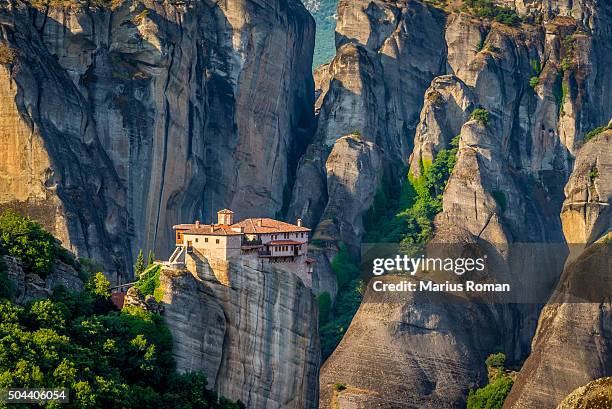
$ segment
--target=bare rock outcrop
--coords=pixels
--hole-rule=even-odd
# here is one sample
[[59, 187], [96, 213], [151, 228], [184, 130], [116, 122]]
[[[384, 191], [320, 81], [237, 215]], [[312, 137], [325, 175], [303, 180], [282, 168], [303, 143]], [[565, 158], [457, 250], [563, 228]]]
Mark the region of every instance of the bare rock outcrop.
[[596, 380], [575, 390], [562, 401], [556, 409], [590, 409], [612, 407], [612, 377], [607, 377]]
[[[612, 99], [603, 89], [609, 88], [610, 19], [612, 15], [609, 5], [580, 0], [580, 12], [575, 15], [559, 2], [548, 2], [546, 13], [539, 11], [545, 6], [538, 2], [533, 19], [526, 17], [521, 27], [513, 27], [446, 8], [445, 27], [430, 25], [424, 30], [433, 37], [440, 28], [444, 35], [446, 68], [422, 95], [423, 107], [416, 129], [411, 169], [415, 175], [424, 159], [431, 160], [456, 134], [461, 134], [456, 164], [444, 191], [442, 212], [436, 216], [433, 243], [476, 243], [490, 249], [503, 260], [516, 268], [496, 278], [512, 283], [527, 302], [511, 305], [478, 303], [479, 298], [449, 306], [409, 294], [386, 299], [368, 293], [339, 347], [321, 369], [321, 407], [360, 408], [464, 408], [468, 389], [482, 385], [487, 380], [483, 362], [487, 355], [503, 349], [511, 364], [520, 364], [528, 356], [540, 311], [562, 273], [566, 247], [560, 216], [565, 201], [564, 188], [574, 169], [574, 156], [579, 155], [587, 130], [609, 123]], [[385, 23], [388, 8], [371, 1], [369, 8], [353, 4], [339, 8], [338, 59], [344, 48], [365, 42], [370, 48], [395, 27]], [[324, 119], [326, 102], [333, 99], [333, 80], [321, 108], [320, 121]], [[517, 243], [530, 243], [534, 250], [531, 255], [515, 250]], [[332, 388], [335, 382], [346, 382], [347, 389], [338, 393]], [[376, 106], [376, 112], [386, 112], [394, 98], [386, 98], [384, 107]], [[481, 107], [480, 116], [469, 118], [474, 108]], [[342, 21], [342, 15], [350, 16], [356, 23]], [[448, 379], [453, 367], [459, 374]], [[479, 339], [470, 339], [471, 334], [479, 334]], [[355, 64], [343, 66], [354, 70]], [[553, 250], [537, 247], [544, 244]]]
[[587, 143], [577, 153], [574, 170], [565, 188], [565, 199], [561, 215], [564, 234], [568, 243], [587, 245], [591, 244], [605, 233], [612, 225], [612, 212], [610, 208], [612, 201], [612, 131], [608, 130], [603, 132]]
[[4, 256], [4, 260], [7, 270], [7, 277], [13, 286], [12, 299], [15, 303], [23, 305], [30, 301], [43, 298], [48, 298], [54, 288], [60, 285], [69, 290], [74, 291], [78, 291], [83, 290], [84, 284], [76, 270], [71, 266], [60, 261], [56, 261], [51, 272], [43, 279], [39, 275], [24, 272], [22, 265], [19, 260], [9, 256]]
[[[336, 200], [330, 196], [326, 165], [331, 149], [340, 137], [358, 133], [364, 140], [376, 144], [381, 152], [384, 164], [382, 171], [398, 176], [398, 171], [407, 164], [410, 151], [409, 142], [414, 134], [422, 101], [422, 96], [433, 78], [443, 71], [445, 46], [443, 35], [444, 16], [440, 11], [416, 1], [405, 2], [385, 1], [341, 1], [338, 8], [337, 41], [337, 54], [331, 63], [320, 68], [317, 76], [320, 93], [317, 100], [318, 124], [314, 139], [299, 165], [289, 213], [290, 218], [302, 217], [306, 224], [314, 226], [321, 220], [328, 202]], [[356, 246], [361, 238], [357, 234], [350, 245]]]
[[264, 266], [258, 258], [228, 263], [212, 263], [195, 253], [189, 257], [186, 270], [163, 270], [160, 275], [165, 320], [173, 335], [175, 355], [179, 371], [201, 370], [205, 373], [210, 383], [221, 395], [244, 402], [248, 408], [313, 409], [318, 406], [318, 381], [320, 350], [317, 328], [317, 316], [316, 303], [309, 288], [305, 287], [300, 278], [290, 272], [277, 269], [268, 264]]
[[435, 78], [425, 94], [425, 102], [421, 112], [419, 122], [414, 139], [414, 147], [410, 159], [410, 172], [417, 177], [420, 173], [420, 166], [424, 161], [431, 163], [440, 149], [448, 148], [450, 141], [459, 134], [464, 123], [468, 121], [470, 115], [476, 106], [475, 98], [470, 89], [456, 76], [449, 75]]
[[125, 0], [111, 5], [34, 8], [30, 1], [12, 0], [0, 5], [0, 42], [14, 51], [14, 58], [0, 66], [0, 87], [3, 97], [0, 127], [0, 143], [6, 148], [0, 162], [0, 207], [16, 207], [44, 223], [74, 253], [103, 262], [107, 269], [128, 275], [137, 249], [153, 249], [161, 258], [171, 249], [171, 226], [177, 222], [212, 219], [211, 209], [227, 206], [242, 214], [274, 215], [283, 206], [283, 191], [308, 138], [313, 120], [313, 91], [311, 66], [314, 30], [313, 20], [298, 0], [237, 1], [221, 2], [202, 1], [172, 4], [150, 0]]
[[556, 407], [566, 395], [576, 388], [600, 377], [609, 375], [612, 367], [612, 309], [609, 296], [612, 291], [612, 280], [609, 273], [612, 268], [612, 248], [609, 243], [595, 243], [590, 246], [577, 258], [568, 264], [552, 297], [540, 315], [537, 331], [532, 344], [532, 352], [524, 364], [505, 403], [503, 408], [549, 408]]
[[612, 279], [609, 273], [612, 268], [612, 248], [610, 244], [612, 227], [609, 208], [612, 203], [610, 166], [612, 155], [609, 144], [610, 131], [597, 136], [582, 147], [577, 154], [575, 168], [565, 188], [566, 198], [561, 215], [564, 231], [572, 253], [553, 295], [540, 315], [537, 331], [532, 343], [532, 351], [521, 370], [506, 402], [504, 408], [529, 408], [554, 407], [568, 394], [576, 388], [598, 378], [609, 375], [612, 362], [612, 310], [610, 302], [612, 291]]

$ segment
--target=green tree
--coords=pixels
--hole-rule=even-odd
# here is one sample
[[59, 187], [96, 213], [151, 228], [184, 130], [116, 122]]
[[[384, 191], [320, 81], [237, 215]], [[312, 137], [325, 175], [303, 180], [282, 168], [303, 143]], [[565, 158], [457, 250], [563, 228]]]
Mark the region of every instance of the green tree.
[[[160, 288], [160, 274], [163, 266], [154, 264], [149, 267], [140, 275], [138, 280], [135, 286], [141, 291], [143, 295], [156, 295], [155, 291]], [[160, 299], [159, 291], [156, 299]]]
[[137, 278], [140, 277], [145, 270], [146, 268], [142, 249], [141, 249], [137, 257], [134, 267], [134, 273]]
[[514, 381], [509, 377], [501, 377], [482, 388], [478, 389], [475, 391], [470, 390], [467, 402], [467, 409], [502, 409], [505, 400], [510, 391]]
[[96, 296], [103, 298], [109, 298], [111, 294], [110, 287], [110, 281], [105, 277], [103, 273], [99, 272], [94, 274], [87, 283], [86, 286], [90, 293]]
[[475, 120], [481, 124], [483, 125], [487, 125], [489, 123], [490, 119], [490, 114], [486, 109], [482, 108], [477, 108], [471, 113], [470, 118], [470, 119]]
[[594, 129], [591, 130], [585, 134], [584, 141], [585, 143], [596, 137], [604, 132], [604, 131], [612, 129], [612, 124], [610, 124], [610, 125], [598, 127]]
[[21, 262], [26, 272], [37, 274], [44, 278], [47, 274], [51, 272], [58, 252], [59, 245], [57, 240], [49, 233], [44, 230], [41, 225], [26, 217], [24, 217], [12, 210], [7, 210], [0, 215], [0, 245], [8, 255], [18, 258]]
[[467, 409], [501, 409], [508, 394], [513, 384], [513, 380], [508, 374], [505, 368], [506, 356], [502, 352], [489, 355], [485, 362], [489, 377], [489, 383], [482, 388], [475, 390], [470, 390], [468, 396]]
[[500, 352], [500, 353], [493, 354], [488, 357], [485, 362], [486, 366], [489, 368], [504, 368], [505, 366], [506, 358], [505, 354]]
[[155, 255], [153, 251], [151, 250], [149, 250], [148, 254], [147, 267], [148, 267], [152, 266], [155, 262]]
[[13, 283], [9, 279], [7, 273], [7, 267], [4, 258], [4, 252], [2, 247], [0, 245], [0, 299], [6, 298], [10, 298], [13, 293], [14, 289]]

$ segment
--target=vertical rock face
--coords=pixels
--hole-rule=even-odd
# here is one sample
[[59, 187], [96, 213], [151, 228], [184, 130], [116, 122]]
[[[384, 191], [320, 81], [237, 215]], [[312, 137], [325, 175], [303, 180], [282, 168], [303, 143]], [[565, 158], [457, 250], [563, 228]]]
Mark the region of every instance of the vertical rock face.
[[[444, 35], [439, 61], [447, 63], [418, 93], [420, 111], [406, 135], [415, 142], [411, 157], [409, 142], [394, 163], [408, 163], [413, 174], [417, 175], [423, 162], [431, 161], [456, 135], [461, 134], [456, 165], [443, 193], [443, 211], [436, 217], [433, 243], [479, 243], [495, 250], [508, 263], [525, 256], [512, 251], [513, 243], [556, 243], [564, 249], [567, 236], [566, 219], [575, 218], [579, 242], [590, 242], [607, 230], [607, 203], [596, 204], [605, 193], [605, 178], [586, 186], [583, 182], [593, 165], [580, 165], [588, 156], [604, 169], [606, 148], [589, 147], [584, 141], [585, 132], [610, 121], [612, 98], [606, 91], [612, 82], [609, 72], [611, 5], [586, 0], [570, 2], [548, 1], [497, 2], [515, 8], [525, 21], [519, 28], [479, 19], [447, 7], [443, 25], [429, 24], [420, 28], [430, 40]], [[534, 305], [444, 305], [410, 295], [373, 301], [369, 291], [339, 347], [321, 369], [321, 407], [360, 408], [454, 408], [464, 407], [468, 389], [476, 387], [487, 379], [483, 363], [487, 355], [502, 348], [510, 361], [519, 364], [528, 356], [540, 309]], [[364, 63], [367, 50], [378, 48], [398, 26], [387, 23], [402, 14], [393, 11], [393, 1], [343, 4], [338, 8], [338, 54], [321, 80], [329, 79], [329, 85], [320, 84], [318, 141], [333, 140], [336, 125], [347, 111], [347, 123], [384, 114], [387, 124], [394, 124], [402, 112], [390, 94], [357, 116], [349, 108], [363, 109], [354, 93], [334, 93], [335, 80], [364, 67], [371, 79], [389, 66]], [[528, 271], [543, 272], [527, 284], [521, 281], [522, 274], [510, 274], [507, 279], [527, 294], [550, 294], [564, 267], [552, 254], [538, 254], [524, 259]], [[582, 315], [588, 328], [594, 328], [606, 318], [593, 310]], [[408, 101], [414, 101], [410, 88], [386, 86]], [[400, 72], [413, 69], [409, 61], [400, 57], [391, 59]], [[407, 35], [407, 44], [418, 49], [428, 43], [417, 35]], [[311, 209], [324, 209], [330, 195], [318, 194]], [[488, 119], [470, 119], [470, 115], [477, 106], [487, 111]], [[575, 199], [587, 195], [589, 204], [579, 203], [575, 214], [569, 212]], [[415, 20], [427, 21], [426, 12], [415, 9], [411, 9]], [[315, 160], [299, 165], [313, 174], [318, 165]], [[388, 146], [359, 129], [381, 147], [387, 160]], [[347, 383], [346, 391], [336, 392], [331, 386], [337, 382]], [[349, 53], [344, 50], [356, 50], [344, 64], [333, 66]], [[516, 407], [555, 407], [556, 403]], [[294, 189], [294, 201], [302, 192]], [[600, 264], [598, 272], [610, 270]], [[310, 209], [300, 209], [308, 218]], [[578, 385], [573, 385], [561, 398]]]
[[612, 212], [609, 207], [612, 200], [612, 131], [608, 130], [602, 133], [584, 145], [577, 154], [574, 170], [565, 188], [565, 194], [566, 198], [562, 210], [561, 217], [565, 237], [568, 243], [587, 245], [592, 243], [606, 233], [612, 225]]
[[[304, 286], [299, 277], [289, 272], [265, 267], [256, 259], [244, 263], [212, 264], [195, 254], [188, 261], [188, 271], [163, 270], [160, 277], [165, 317], [174, 339], [174, 351], [179, 371], [201, 370], [219, 393], [234, 400], [241, 399], [248, 408], [309, 409], [317, 408], [320, 350], [318, 337], [316, 304], [310, 290]], [[218, 280], [222, 277], [230, 283], [224, 284]]]
[[[337, 54], [331, 63], [317, 69], [317, 102], [318, 124], [313, 141], [299, 163], [288, 214], [290, 221], [300, 216], [308, 226], [316, 226], [314, 237], [327, 243], [323, 252], [315, 252], [318, 262], [317, 273], [325, 290], [336, 289], [328, 283], [334, 279], [328, 265], [337, 252], [336, 243], [343, 240], [356, 257], [363, 232], [360, 220], [370, 205], [384, 173], [396, 180], [407, 163], [424, 93], [433, 78], [443, 72], [445, 63], [445, 44], [443, 35], [444, 15], [441, 11], [427, 6], [418, 1], [339, 1], [336, 33]], [[357, 151], [349, 154], [344, 139], [347, 135], [359, 136], [381, 160], [362, 161], [349, 178], [338, 178], [333, 173], [344, 166], [351, 167]], [[347, 152], [343, 155], [329, 156], [334, 152]], [[348, 232], [347, 227], [351, 222], [355, 225]]]
[[312, 75], [310, 70], [314, 30], [313, 21], [299, 1], [265, 1], [193, 2], [173, 6], [155, 1], [122, 1], [111, 6], [35, 9], [18, 0], [0, 6], [1, 42], [17, 52], [14, 59], [0, 67], [0, 86], [4, 90], [0, 139], [8, 154], [0, 160], [1, 206], [18, 207], [38, 218], [80, 256], [100, 259], [110, 269], [129, 272], [133, 251], [142, 248], [155, 250], [161, 257], [169, 250], [171, 226], [177, 222], [212, 217], [211, 212], [225, 205], [237, 211], [271, 216], [282, 207], [284, 189], [296, 158], [306, 143], [312, 120]]
[[606, 131], [589, 141], [578, 151], [574, 170], [565, 188], [566, 198], [561, 215], [564, 233], [572, 251], [570, 259], [552, 297], [540, 315], [537, 332], [532, 343], [532, 352], [520, 371], [515, 384], [505, 404], [504, 408], [521, 408], [554, 407], [574, 389], [595, 379], [608, 375], [612, 364], [612, 309], [609, 298], [612, 288], [612, 280], [609, 273], [612, 268], [612, 248], [610, 244], [612, 227], [610, 212], [612, 193], [609, 187], [612, 183], [610, 140], [612, 132]]

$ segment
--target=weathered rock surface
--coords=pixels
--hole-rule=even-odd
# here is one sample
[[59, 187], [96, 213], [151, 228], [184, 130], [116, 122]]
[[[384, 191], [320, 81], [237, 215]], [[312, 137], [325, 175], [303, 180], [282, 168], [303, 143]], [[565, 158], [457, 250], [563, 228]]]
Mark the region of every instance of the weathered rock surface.
[[284, 187], [312, 127], [313, 97], [311, 66], [314, 23], [299, 1], [251, 0], [222, 2], [202, 1], [172, 5], [154, 0], [113, 2], [111, 8], [83, 6], [35, 10], [20, 0], [11, 0], [0, 5], [1, 42], [17, 51], [15, 60], [0, 67], [0, 86], [3, 98], [0, 125], [0, 143], [5, 153], [0, 160], [0, 206], [16, 207], [42, 221], [65, 245], [80, 256], [100, 260], [110, 271], [130, 272], [134, 251], [151, 248], [161, 258], [171, 249], [171, 226], [178, 222], [213, 218], [211, 212], [221, 207], [231, 207], [240, 215], [273, 215], [282, 207]]
[[[424, 93], [432, 79], [443, 71], [445, 46], [443, 36], [444, 16], [439, 10], [426, 6], [419, 2], [411, 0], [407, 2], [383, 1], [341, 1], [338, 9], [337, 40], [337, 55], [330, 64], [319, 68], [317, 72], [317, 89], [321, 91], [317, 101], [318, 125], [314, 140], [299, 165], [289, 213], [289, 218], [302, 217], [307, 225], [314, 226], [322, 220], [330, 220], [330, 211], [324, 216], [328, 203], [340, 200], [332, 196], [339, 190], [328, 184], [328, 158], [337, 139], [357, 132], [365, 141], [374, 143], [380, 149], [383, 165], [380, 170], [363, 168], [359, 171], [365, 173], [386, 172], [398, 176], [401, 168], [407, 163], [410, 152], [410, 143], [416, 127]], [[359, 245], [360, 233], [351, 238], [334, 235], [331, 240], [350, 240], [349, 246]], [[355, 216], [359, 219], [368, 208], [360, 205]]]
[[610, 148], [610, 132], [608, 131], [588, 142], [578, 151], [574, 170], [565, 188], [566, 198], [561, 215], [564, 231], [572, 253], [554, 294], [540, 315], [537, 331], [532, 343], [532, 352], [519, 373], [515, 384], [505, 404], [505, 408], [529, 408], [554, 407], [572, 390], [593, 380], [610, 374], [612, 366], [612, 307], [609, 300], [612, 289], [612, 248], [610, 244], [612, 225], [609, 208], [612, 203], [611, 180], [612, 152]]
[[123, 306], [126, 307], [135, 307], [140, 308], [153, 313], [160, 314], [164, 311], [163, 305], [159, 304], [155, 298], [151, 295], [144, 296], [138, 288], [134, 287], [130, 287], [125, 295]]
[[431, 163], [440, 149], [448, 148], [450, 140], [459, 134], [464, 123], [468, 121], [470, 115], [475, 108], [475, 98], [470, 89], [457, 77], [449, 75], [435, 78], [425, 94], [425, 102], [421, 113], [418, 127], [414, 139], [414, 147], [410, 159], [410, 172], [417, 177], [420, 173], [420, 164], [427, 162]]
[[[546, 300], [562, 272], [565, 239], [559, 215], [564, 207], [564, 188], [574, 168], [574, 156], [580, 153], [586, 131], [608, 123], [612, 110], [612, 98], [604, 91], [612, 81], [605, 67], [609, 65], [611, 7], [584, 0], [572, 8], [583, 10], [575, 15], [559, 2], [549, 2], [545, 14], [541, 2], [534, 9], [538, 18], [517, 28], [472, 17], [465, 13], [449, 12], [443, 28], [432, 23], [423, 28], [427, 36], [434, 38], [443, 30], [446, 68], [422, 93], [423, 107], [416, 129], [410, 170], [419, 172], [419, 163], [431, 159], [457, 134], [461, 134], [457, 162], [443, 195], [443, 211], [435, 218], [435, 243], [477, 243], [488, 247], [509, 263], [524, 263], [521, 269], [498, 277], [515, 285], [527, 299]], [[528, 356], [539, 313], [539, 305], [480, 305], [473, 303], [439, 304], [413, 295], [368, 301], [369, 292], [339, 347], [321, 369], [321, 407], [360, 408], [464, 408], [468, 389], [481, 385], [487, 379], [483, 362], [488, 354], [503, 349], [511, 363], [520, 363]], [[355, 2], [339, 7], [338, 60], [344, 53], [343, 49], [364, 42], [370, 47], [395, 28], [381, 17], [387, 8], [374, 1], [368, 7]], [[335, 106], [353, 106], [354, 94], [343, 99], [333, 93], [333, 78], [321, 106], [318, 132], [323, 132], [326, 104], [336, 97]], [[514, 243], [555, 244], [555, 251], [527, 254], [513, 250]], [[484, 123], [468, 119], [472, 109], [479, 106], [487, 110], [490, 119]], [[387, 111], [395, 104], [389, 97], [382, 106], [379, 101], [373, 113], [385, 112], [390, 123], [397, 117]], [[331, 385], [345, 381], [347, 389], [337, 394]], [[355, 73], [355, 59], [341, 67]], [[369, 65], [369, 75], [375, 78], [377, 66]], [[533, 89], [528, 82], [535, 76], [538, 80]], [[418, 35], [410, 40], [422, 43]], [[400, 63], [400, 70], [411, 68]], [[330, 76], [342, 77], [343, 71]], [[583, 186], [576, 181], [577, 191]], [[599, 266], [606, 273], [610, 268]]]
[[568, 243], [587, 245], [592, 243], [604, 234], [612, 225], [612, 211], [610, 207], [612, 200], [612, 131], [608, 130], [602, 133], [584, 145], [577, 153], [574, 170], [565, 188], [565, 199], [561, 215], [564, 234]]
[[239, 262], [212, 264], [195, 254], [189, 257], [186, 270], [163, 270], [160, 276], [165, 320], [173, 335], [175, 355], [179, 371], [203, 370], [211, 385], [221, 394], [235, 400], [240, 399], [250, 408], [315, 409], [318, 404], [318, 381], [320, 350], [317, 328], [316, 304], [311, 292], [298, 277], [289, 272], [275, 269], [268, 264], [264, 265], [256, 258]]
[[76, 291], [81, 291], [84, 287], [83, 282], [76, 271], [70, 266], [60, 261], [56, 262], [51, 273], [44, 279], [35, 274], [26, 274], [23, 269], [21, 263], [15, 258], [8, 256], [4, 256], [4, 261], [7, 268], [7, 276], [13, 287], [13, 294], [12, 299], [15, 303], [23, 305], [32, 300], [49, 297], [54, 287], [61, 285], [69, 290]]
[[612, 377], [607, 377], [596, 380], [575, 390], [562, 401], [556, 409], [591, 409], [612, 407]]
[[566, 395], [576, 388], [600, 377], [609, 375], [612, 367], [612, 308], [609, 297], [612, 290], [612, 279], [609, 273], [612, 268], [612, 247], [608, 244], [596, 244], [590, 246], [575, 260], [566, 267], [555, 293], [540, 315], [537, 332], [532, 343], [532, 352], [520, 371], [510, 394], [506, 400], [504, 408], [541, 408], [556, 407]]

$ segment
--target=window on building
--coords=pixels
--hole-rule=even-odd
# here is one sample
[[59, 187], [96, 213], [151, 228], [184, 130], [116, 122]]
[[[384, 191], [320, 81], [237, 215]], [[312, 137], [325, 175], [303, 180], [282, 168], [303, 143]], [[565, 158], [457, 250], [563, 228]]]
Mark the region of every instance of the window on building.
[[204, 239], [205, 243], [208, 243], [208, 238], [206, 238]]
[[219, 244], [220, 243], [220, 239], [216, 239], [216, 244]]
[[196, 238], [195, 241], [197, 244], [199, 242], [199, 238]]

